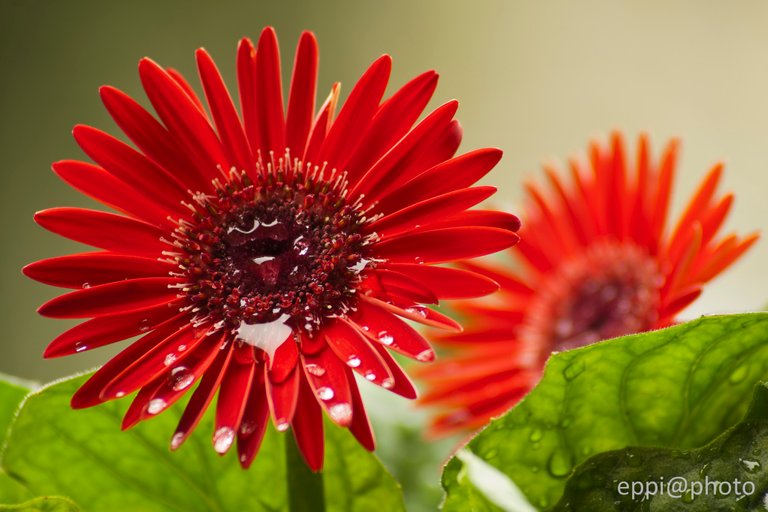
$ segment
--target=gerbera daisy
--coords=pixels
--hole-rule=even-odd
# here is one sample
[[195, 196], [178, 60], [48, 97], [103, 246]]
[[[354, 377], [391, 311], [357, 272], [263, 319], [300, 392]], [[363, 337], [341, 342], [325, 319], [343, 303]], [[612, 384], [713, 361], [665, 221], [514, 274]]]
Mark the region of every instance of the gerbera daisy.
[[416, 123], [437, 85], [434, 71], [422, 73], [382, 102], [392, 63], [388, 55], [377, 59], [362, 76], [337, 114], [338, 83], [315, 114], [318, 55], [314, 35], [304, 32], [298, 44], [288, 100], [284, 113], [278, 45], [274, 29], [266, 28], [255, 47], [248, 38], [240, 41], [237, 58], [240, 116], [210, 55], [201, 48], [195, 56], [208, 108], [181, 75], [146, 58], [139, 62], [140, 79], [159, 120], [118, 89], [104, 86], [99, 92], [107, 110], [137, 149], [97, 129], [77, 125], [73, 137], [95, 164], [69, 160], [55, 163], [52, 170], [68, 184], [119, 212], [111, 213], [79, 208], [55, 208], [36, 213], [37, 223], [55, 233], [102, 250], [37, 261], [23, 269], [28, 276], [49, 285], [77, 289], [41, 305], [40, 314], [56, 318], [91, 318], [57, 337], [46, 349], [46, 358], [69, 355], [142, 335], [95, 373], [72, 398], [72, 407], [85, 408], [139, 391], [124, 416], [124, 429], [159, 413], [197, 385], [172, 437], [171, 449], [181, 446], [217, 393], [214, 450], [224, 454], [236, 440], [241, 464], [246, 468], [255, 458], [270, 414], [277, 430], [291, 430], [310, 468], [323, 466], [322, 409], [337, 424], [347, 428], [370, 451], [375, 444], [353, 373], [400, 395], [415, 398], [412, 384], [390, 354], [390, 350], [426, 362], [435, 356], [428, 343], [404, 319], [453, 330], [461, 329], [455, 321], [425, 306], [441, 298], [484, 296], [498, 288], [492, 280], [472, 272], [432, 265], [487, 254], [515, 245], [519, 223], [513, 215], [490, 211], [465, 211], [493, 194], [493, 186], [470, 187], [499, 161], [500, 150], [483, 148], [454, 158], [461, 136], [454, 100], [443, 105]]
[[434, 342], [448, 350], [447, 356], [417, 372], [430, 389], [420, 401], [443, 408], [431, 422], [431, 432], [436, 435], [477, 429], [515, 404], [539, 381], [546, 359], [553, 352], [579, 347], [604, 339], [663, 327], [674, 323], [676, 315], [699, 296], [703, 286], [741, 256], [757, 239], [756, 233], [743, 238], [734, 235], [717, 236], [734, 199], [730, 193], [720, 198], [715, 192], [723, 169], [721, 163], [714, 166], [690, 201], [681, 218], [669, 230], [668, 212], [679, 144], [673, 140], [667, 146], [657, 164], [651, 158], [647, 137], [640, 137], [634, 162], [628, 162], [621, 134], [614, 134], [609, 148], [595, 142], [589, 146], [590, 170], [574, 159], [570, 164], [571, 180], [565, 180], [554, 170], [547, 167], [548, 191], [531, 184], [527, 185], [528, 206], [524, 211], [520, 245], [509, 252], [509, 267], [503, 263], [463, 263], [464, 269], [483, 274], [499, 283], [502, 289], [486, 302], [457, 304], [457, 310], [467, 321], [465, 332], [436, 337]]

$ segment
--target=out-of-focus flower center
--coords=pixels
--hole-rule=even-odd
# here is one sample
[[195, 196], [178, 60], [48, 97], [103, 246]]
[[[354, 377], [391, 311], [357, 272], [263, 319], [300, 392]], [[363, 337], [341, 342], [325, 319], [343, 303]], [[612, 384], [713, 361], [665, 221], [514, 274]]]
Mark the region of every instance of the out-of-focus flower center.
[[188, 309], [195, 313], [196, 323], [240, 331], [241, 338], [249, 325], [267, 329], [271, 325], [312, 333], [330, 316], [342, 314], [355, 305], [361, 272], [372, 262], [367, 258], [369, 240], [359, 233], [361, 226], [368, 220], [359, 204], [346, 202], [346, 183], [342, 176], [315, 168], [305, 170], [299, 161], [289, 166], [281, 161], [259, 171], [256, 183], [244, 173], [233, 173], [227, 183], [216, 183], [216, 196], [194, 195], [194, 222], [182, 221], [174, 234], [175, 244], [181, 251], [175, 256], [182, 274], [189, 281], [183, 289]]
[[[594, 246], [578, 257], [567, 261], [545, 282], [527, 316], [522, 337], [537, 346], [546, 347], [551, 351], [567, 350], [614, 337], [642, 331], [651, 328], [657, 319], [660, 286], [664, 283], [655, 260], [637, 246], [613, 242], [607, 242]], [[539, 355], [542, 359], [548, 357], [548, 353]]]

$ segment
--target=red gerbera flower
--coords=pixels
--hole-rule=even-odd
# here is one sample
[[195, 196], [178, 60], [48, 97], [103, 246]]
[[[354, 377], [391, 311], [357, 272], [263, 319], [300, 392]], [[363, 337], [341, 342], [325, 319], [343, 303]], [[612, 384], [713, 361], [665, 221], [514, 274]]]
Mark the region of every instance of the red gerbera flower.
[[521, 244], [509, 253], [515, 265], [465, 263], [464, 268], [484, 275], [501, 284], [501, 290], [485, 303], [460, 303], [457, 308], [467, 319], [467, 331], [435, 338], [435, 342], [448, 348], [450, 355], [417, 373], [430, 388], [421, 402], [441, 406], [443, 411], [431, 421], [432, 434], [474, 430], [513, 406], [537, 383], [549, 354], [614, 337], [672, 325], [676, 314], [698, 297], [704, 284], [728, 267], [754, 243], [758, 235], [718, 237], [719, 231], [734, 199], [731, 193], [719, 198], [715, 193], [723, 165], [714, 165], [672, 231], [668, 230], [667, 216], [678, 148], [676, 140], [669, 143], [658, 163], [652, 163], [647, 138], [641, 135], [634, 163], [628, 163], [621, 134], [615, 134], [608, 149], [595, 142], [590, 147], [591, 171], [574, 161], [570, 165], [572, 182], [563, 181], [553, 169], [546, 169], [551, 188], [545, 193], [533, 185], [526, 186], [530, 203], [524, 214]]
[[417, 393], [387, 349], [427, 362], [435, 357], [429, 344], [402, 319], [458, 330], [458, 323], [424, 306], [445, 298], [481, 296], [497, 289], [495, 282], [476, 273], [431, 265], [491, 253], [516, 244], [519, 224], [515, 216], [492, 211], [465, 211], [493, 194], [494, 187], [469, 187], [497, 164], [501, 151], [485, 148], [453, 158], [462, 136], [451, 100], [415, 124], [435, 89], [438, 75], [431, 71], [418, 76], [382, 102], [392, 63], [387, 55], [375, 61], [356, 84], [337, 116], [338, 83], [315, 115], [318, 54], [314, 35], [305, 32], [298, 43], [287, 108], [284, 114], [278, 46], [274, 30], [267, 28], [255, 48], [248, 39], [241, 40], [236, 58], [241, 118], [208, 52], [197, 50], [197, 64], [209, 112], [181, 75], [144, 58], [138, 72], [159, 121], [128, 96], [113, 87], [103, 87], [100, 95], [109, 112], [138, 150], [95, 128], [77, 125], [74, 139], [96, 164], [61, 160], [52, 169], [71, 186], [120, 212], [116, 214], [78, 208], [54, 208], [37, 213], [36, 220], [44, 229], [103, 250], [53, 258], [26, 266], [25, 274], [46, 284], [77, 289], [41, 305], [40, 314], [57, 318], [92, 318], [58, 336], [47, 348], [45, 357], [68, 355], [144, 334], [95, 373], [72, 398], [73, 408], [88, 407], [138, 391], [123, 421], [124, 429], [161, 412], [198, 382], [170, 444], [174, 450], [187, 438], [218, 391], [213, 445], [222, 454], [237, 440], [240, 463], [247, 468], [258, 450], [270, 413], [277, 430], [291, 429], [306, 460], [314, 470], [323, 466], [322, 408], [336, 424], [349, 428], [363, 446], [372, 450], [374, 441], [353, 373], [410, 399]]

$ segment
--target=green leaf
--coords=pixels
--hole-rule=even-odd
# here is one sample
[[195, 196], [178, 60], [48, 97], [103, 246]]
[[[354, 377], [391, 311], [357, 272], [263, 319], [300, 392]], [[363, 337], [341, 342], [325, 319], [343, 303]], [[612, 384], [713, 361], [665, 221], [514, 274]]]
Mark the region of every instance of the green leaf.
[[[557, 502], [574, 467], [593, 455], [630, 446], [650, 446], [688, 449], [702, 446], [736, 423], [744, 414], [754, 384], [768, 373], [768, 313], [757, 313], [703, 318], [664, 330], [623, 337], [552, 356], [537, 387], [508, 414], [494, 421], [468, 444], [467, 449], [500, 471], [518, 486], [535, 507], [550, 508]], [[459, 479], [464, 463], [454, 457], [443, 472], [443, 486], [447, 493], [444, 510], [497, 510], [483, 504], [468, 508], [465, 495], [468, 481]]]
[[79, 512], [80, 508], [73, 502], [67, 498], [54, 496], [56, 497], [41, 497], [16, 505], [0, 505], [0, 511], [29, 512]]
[[[1, 463], [3, 469], [25, 484], [34, 496], [59, 495], [70, 497], [85, 511], [94, 512], [108, 511], [179, 512], [275, 511], [288, 509], [284, 445], [287, 435], [269, 429], [257, 458], [250, 470], [242, 470], [237, 462], [235, 452], [221, 458], [212, 449], [210, 437], [213, 429], [210, 414], [202, 421], [197, 430], [177, 452], [169, 452], [168, 443], [182, 409], [177, 406], [126, 432], [120, 431], [120, 420], [127, 401], [110, 402], [88, 410], [74, 411], [69, 408], [69, 398], [88, 376], [83, 376], [54, 384], [30, 395], [13, 425]], [[402, 497], [398, 485], [373, 455], [364, 450], [346, 430], [326, 424], [326, 463], [323, 477], [327, 511], [403, 510]]]
[[644, 510], [674, 510], [697, 511], [728, 510], [733, 511], [764, 510], [763, 497], [768, 489], [768, 389], [762, 384], [756, 387], [750, 410], [743, 421], [703, 448], [690, 451], [637, 447], [603, 453], [591, 458], [581, 465], [567, 482], [564, 495], [554, 510], [561, 512], [584, 510], [599, 512], [628, 512]]
[[[0, 449], [2, 449], [8, 428], [12, 421], [23, 399], [30, 390], [20, 383], [0, 373]], [[0, 469], [0, 503], [17, 503], [31, 497], [27, 490], [19, 483]]]

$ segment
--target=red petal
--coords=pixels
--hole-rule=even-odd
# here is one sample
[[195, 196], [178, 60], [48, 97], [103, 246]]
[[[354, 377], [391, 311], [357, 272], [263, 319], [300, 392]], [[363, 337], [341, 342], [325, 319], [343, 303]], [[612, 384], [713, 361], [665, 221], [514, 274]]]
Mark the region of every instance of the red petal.
[[186, 319], [185, 315], [180, 314], [160, 324], [152, 331], [137, 340], [111, 359], [91, 376], [74, 394], [71, 401], [71, 406], [75, 409], [81, 409], [103, 403], [107, 399], [102, 397], [102, 392], [109, 383], [127, 367], [157, 346], [160, 342], [185, 325]]
[[241, 466], [246, 469], [251, 465], [260, 447], [267, 427], [269, 410], [265, 394], [264, 387], [263, 375], [259, 373], [251, 386], [250, 395], [247, 400], [246, 407], [242, 420], [242, 424], [238, 436], [238, 455]]
[[218, 132], [229, 161], [233, 163], [239, 171], [246, 171], [250, 173], [254, 172], [254, 160], [242, 126], [236, 110], [225, 84], [211, 56], [203, 49], [198, 49], [196, 54], [198, 69], [208, 103]]
[[490, 254], [513, 246], [519, 241], [519, 237], [514, 233], [496, 228], [478, 227], [462, 227], [458, 228], [446, 228], [427, 231], [409, 233], [393, 237], [376, 243], [375, 248], [377, 256], [385, 258], [397, 263], [438, 263]]
[[148, 382], [164, 374], [170, 368], [180, 366], [200, 343], [211, 341], [208, 337], [203, 334], [196, 333], [189, 323], [158, 343], [144, 354], [133, 361], [129, 361], [127, 366], [102, 389], [100, 397], [104, 400], [110, 400], [132, 393]]
[[384, 267], [405, 275], [429, 289], [434, 295], [441, 299], [452, 299], [484, 296], [494, 292], [499, 289], [499, 285], [491, 279], [476, 273], [465, 270], [425, 265], [402, 263], [391, 263]]
[[371, 64], [355, 85], [341, 109], [337, 118], [333, 123], [320, 152], [318, 162], [328, 162], [331, 168], [344, 169], [353, 149], [364, 133], [378, 107], [387, 85], [391, 69], [391, 58], [387, 55], [383, 55]]
[[227, 335], [223, 335], [216, 344], [228, 343], [226, 347], [219, 351], [213, 363], [205, 373], [199, 385], [193, 394], [182, 415], [171, 442], [171, 449], [176, 450], [186, 439], [196, 427], [217, 391], [219, 387], [225, 371], [232, 357], [233, 349], [233, 344], [227, 339]]
[[679, 144], [677, 140], [672, 140], [668, 145], [662, 157], [660, 172], [657, 183], [658, 187], [654, 195], [652, 204], [654, 208], [650, 226], [646, 228], [650, 230], [652, 234], [651, 239], [654, 246], [652, 251], [655, 255], [658, 244], [658, 241], [662, 240], [666, 224], [666, 219], [669, 207], [672, 185], [674, 178], [678, 149]]
[[293, 419], [297, 403], [300, 375], [303, 371], [296, 364], [291, 372], [283, 379], [275, 382], [267, 371], [266, 388], [267, 396], [272, 417], [275, 426], [278, 431], [283, 431], [287, 429]]
[[166, 233], [152, 225], [120, 215], [87, 209], [68, 207], [61, 207], [44, 210], [36, 213], [34, 218], [39, 225], [48, 230], [65, 237], [88, 245], [112, 251], [155, 257], [159, 257], [163, 251], [169, 246], [160, 240]]
[[46, 259], [28, 265], [23, 268], [23, 273], [27, 276], [38, 281], [49, 285], [75, 289], [94, 286], [116, 281], [146, 277], [166, 276], [174, 267], [164, 262], [154, 259], [142, 257], [102, 252], [76, 254]]
[[386, 388], [392, 392], [405, 398], [414, 399], [417, 397], [417, 393], [412, 383], [408, 377], [403, 371], [399, 365], [392, 357], [384, 346], [374, 343], [373, 348], [377, 351], [384, 361], [393, 377], [394, 381], [394, 385]]
[[358, 310], [352, 317], [353, 321], [358, 325], [369, 338], [382, 344], [393, 350], [423, 362], [432, 361], [436, 355], [425, 339], [415, 330], [390, 312], [375, 306], [371, 302], [359, 301]]
[[41, 306], [38, 311], [41, 315], [53, 318], [83, 318], [107, 315], [114, 313], [126, 312], [169, 303], [176, 299], [177, 290], [169, 286], [179, 283], [179, 279], [167, 278], [140, 278], [131, 280], [120, 281], [74, 291], [52, 299]]
[[[366, 336], [358, 329], [342, 319], [338, 319], [326, 329], [325, 340], [341, 361], [345, 362], [352, 369], [366, 379], [380, 386], [387, 388], [392, 386], [394, 379], [388, 367], [377, 351], [373, 349]], [[348, 379], [351, 387], [353, 381]]]
[[286, 378], [292, 372], [296, 365], [298, 360], [298, 349], [292, 332], [285, 341], [279, 345], [274, 354], [274, 359], [270, 361], [268, 367], [270, 379], [276, 382], [280, 382]]
[[286, 145], [292, 156], [301, 158], [305, 149], [313, 119], [318, 68], [318, 51], [317, 42], [312, 32], [303, 32], [301, 36], [297, 47], [290, 89], [286, 119]]
[[389, 212], [399, 210], [415, 202], [471, 186], [489, 172], [498, 162], [502, 155], [502, 150], [491, 148], [486, 148], [473, 151], [440, 163], [426, 171], [381, 199], [379, 211]]
[[366, 287], [373, 289], [375, 284], [380, 290], [380, 295], [385, 297], [392, 295], [406, 297], [412, 302], [433, 304], [437, 304], [438, 298], [427, 288], [420, 283], [403, 274], [387, 269], [378, 268], [369, 273], [370, 277], [365, 283]]
[[220, 142], [208, 120], [203, 116], [194, 103], [184, 91], [163, 68], [149, 58], [143, 58], [139, 64], [139, 74], [146, 93], [157, 113], [173, 135], [177, 138], [186, 152], [199, 164], [199, 168], [202, 172], [201, 179], [209, 181], [223, 174], [218, 168], [226, 172], [230, 166]]
[[252, 154], [255, 155], [260, 146], [259, 127], [259, 122], [256, 104], [256, 50], [249, 38], [244, 38], [239, 41], [237, 52], [237, 76], [243, 124]]
[[110, 114], [123, 131], [136, 145], [140, 150], [159, 166], [168, 171], [169, 175], [177, 177], [190, 189], [206, 191], [211, 189], [211, 182], [205, 169], [201, 167], [202, 162], [197, 162], [192, 155], [183, 150], [171, 134], [150, 114], [131, 98], [122, 92], [106, 85], [100, 89], [101, 98]]
[[429, 146], [438, 135], [450, 122], [458, 107], [458, 102], [452, 101], [443, 105], [431, 113], [408, 133], [379, 160], [355, 185], [350, 194], [352, 198], [364, 193], [370, 202], [397, 188], [417, 174], [404, 174], [404, 170], [409, 166], [413, 153], [417, 153], [420, 146]]
[[88, 156], [110, 173], [136, 190], [152, 198], [154, 202], [176, 213], [186, 213], [185, 208], [179, 203], [188, 198], [185, 186], [174, 177], [140, 153], [124, 143], [106, 133], [95, 128], [83, 125], [77, 125], [73, 130], [73, 135], [78, 144]]
[[234, 347], [235, 355], [225, 371], [217, 399], [215, 429], [213, 437], [214, 448], [220, 454], [226, 453], [232, 445], [241, 423], [254, 377], [261, 369], [256, 363], [242, 364], [238, 361], [238, 351], [253, 354], [254, 347], [248, 345]]
[[165, 304], [124, 314], [107, 315], [84, 322], [62, 333], [51, 342], [45, 350], [44, 357], [49, 358], [65, 356], [124, 340], [147, 331], [178, 313], [175, 308], [170, 308]]
[[340, 361], [333, 351], [326, 348], [317, 354], [310, 355], [302, 354], [302, 359], [306, 376], [319, 402], [333, 421], [343, 427], [348, 427], [352, 420], [352, 401], [346, 371], [346, 365]]
[[456, 331], [461, 331], [462, 327], [456, 321], [429, 308], [398, 297], [390, 295], [389, 298], [390, 302], [386, 302], [376, 298], [368, 296], [361, 296], [361, 299], [371, 303], [376, 306], [389, 311], [397, 315], [422, 324], [434, 327]]
[[270, 151], [274, 151], [281, 157], [285, 147], [285, 131], [279, 50], [276, 34], [272, 27], [267, 27], [262, 32], [258, 42], [258, 48], [256, 54], [256, 110], [260, 140], [258, 147], [261, 152], [261, 157], [268, 161]]
[[435, 229], [453, 227], [467, 227], [471, 226], [484, 227], [490, 227], [502, 229], [509, 231], [518, 231], [521, 226], [519, 218], [512, 214], [496, 211], [470, 210], [433, 222], [428, 225], [429, 229]]
[[330, 94], [320, 108], [311, 128], [304, 153], [303, 162], [315, 164], [319, 153], [330, 127], [339, 98], [340, 90], [340, 85], [338, 82], [333, 84]]
[[174, 80], [179, 85], [202, 115], [207, 119], [208, 117], [207, 113], [203, 104], [191, 85], [181, 73], [175, 69], [170, 67], [165, 68], [165, 70]]
[[438, 76], [434, 71], [428, 71], [416, 77], [406, 84], [382, 104], [372, 119], [370, 125], [354, 150], [349, 161], [344, 167], [353, 177], [359, 176], [368, 169], [395, 143], [409, 130], [423, 111], [433, 94], [437, 84]]
[[367, 233], [375, 232], [384, 238], [411, 230], [417, 227], [448, 216], [457, 214], [477, 204], [491, 196], [498, 189], [494, 187], [485, 186], [458, 190], [424, 200], [391, 214], [387, 215], [365, 227]]
[[161, 206], [149, 199], [147, 195], [136, 190], [98, 166], [76, 161], [60, 161], [52, 164], [52, 169], [61, 179], [80, 192], [110, 207], [125, 213], [133, 217], [158, 226], [172, 229], [175, 227], [168, 219], [169, 212]]
[[349, 430], [363, 447], [370, 451], [374, 451], [375, 447], [375, 442], [374, 437], [357, 384], [354, 379], [352, 372], [346, 368], [347, 377], [350, 387], [350, 391], [352, 399], [352, 408], [353, 412], [352, 421]]
[[[319, 404], [305, 377], [301, 374], [299, 382], [298, 402], [295, 415], [292, 422], [293, 433], [300, 451], [308, 466], [314, 471], [318, 471], [322, 468], [324, 455], [324, 441], [322, 412]], [[284, 442], [290, 442], [287, 438]]]

